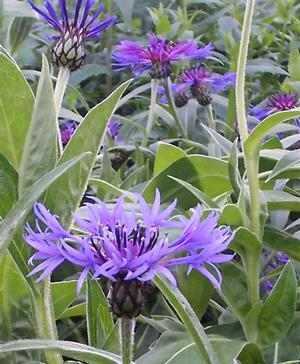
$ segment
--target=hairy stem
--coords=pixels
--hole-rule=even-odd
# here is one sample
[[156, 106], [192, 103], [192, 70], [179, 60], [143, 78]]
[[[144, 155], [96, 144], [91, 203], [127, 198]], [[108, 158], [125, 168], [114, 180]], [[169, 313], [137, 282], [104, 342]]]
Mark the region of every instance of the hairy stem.
[[120, 321], [120, 338], [121, 342], [120, 344], [123, 364], [131, 364], [133, 357], [134, 340], [135, 320], [133, 319], [125, 318], [121, 318]]
[[164, 87], [166, 96], [171, 113], [175, 121], [177, 127], [180, 133], [182, 138], [187, 138], [185, 131], [183, 127], [180, 119], [178, 115], [174, 101], [171, 90], [171, 81], [169, 77], [166, 80], [165, 78]]
[[[245, 89], [245, 73], [249, 46], [251, 27], [255, 4], [255, 0], [247, 0], [240, 45], [237, 69], [236, 98], [237, 120], [243, 147], [248, 137], [248, 130], [246, 114]], [[261, 237], [260, 224], [260, 217], [261, 203], [258, 172], [259, 155], [245, 150], [244, 157], [248, 181], [250, 197], [250, 213], [251, 229], [259, 239]], [[247, 260], [246, 269], [249, 294], [253, 307], [260, 301], [259, 290], [260, 262], [255, 253], [248, 255]], [[256, 332], [252, 333], [256, 338]]]
[[239, 53], [237, 68], [236, 94], [236, 105], [238, 126], [241, 137], [243, 143], [245, 142], [248, 136], [248, 131], [246, 114], [245, 91], [245, 76], [250, 36], [251, 27], [255, 4], [255, 0], [247, 0], [245, 13], [242, 32]]
[[208, 117], [208, 121], [209, 127], [213, 130], [217, 129], [216, 128], [215, 122], [213, 114], [213, 112], [211, 104], [209, 104], [206, 108], [207, 113]]
[[[57, 340], [57, 330], [53, 311], [51, 295], [50, 286], [50, 279], [47, 279], [39, 284], [40, 288], [40, 291], [35, 291], [32, 296], [33, 303], [34, 309], [34, 317], [39, 338], [46, 340]], [[62, 364], [63, 362], [61, 355], [52, 351], [45, 351], [46, 364]]]
[[160, 82], [156, 79], [152, 79], [151, 82], [151, 98], [149, 112], [148, 119], [146, 127], [146, 131], [142, 142], [142, 146], [145, 147], [147, 144], [149, 137], [150, 134], [153, 127], [153, 126], [155, 111], [154, 111], [156, 103], [157, 97], [157, 91], [159, 83]]
[[58, 76], [55, 89], [54, 95], [54, 99], [57, 116], [57, 126], [58, 140], [60, 153], [62, 153], [63, 148], [60, 136], [60, 132], [58, 116], [60, 111], [67, 86], [70, 76], [70, 71], [69, 69], [64, 67], [60, 67]]

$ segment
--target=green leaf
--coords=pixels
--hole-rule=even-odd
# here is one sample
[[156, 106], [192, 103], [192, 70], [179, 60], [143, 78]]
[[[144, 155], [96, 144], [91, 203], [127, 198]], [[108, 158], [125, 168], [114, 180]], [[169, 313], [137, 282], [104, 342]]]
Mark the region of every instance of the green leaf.
[[30, 124], [25, 143], [20, 167], [19, 178], [19, 191], [20, 195], [24, 190], [30, 186], [44, 175], [53, 169], [57, 160], [57, 138], [56, 113], [54, 102], [52, 83], [47, 59], [43, 55], [43, 64], [41, 73], [35, 102]]
[[231, 190], [231, 187], [228, 176], [228, 166], [227, 162], [213, 158], [201, 155], [192, 155], [177, 161], [162, 171], [148, 183], [143, 193], [144, 196], [147, 200], [151, 201], [157, 187], [160, 190], [163, 201], [169, 201], [175, 198], [178, 198], [178, 205], [185, 209], [195, 206], [198, 200], [192, 193], [185, 189], [182, 189], [181, 185], [174, 181], [170, 181], [170, 176], [183, 180], [191, 184], [195, 187], [203, 192], [208, 198], [212, 198]]
[[205, 207], [212, 208], [218, 208], [218, 206], [214, 201], [210, 199], [200, 190], [195, 187], [189, 183], [177, 178], [170, 176], [171, 179], [175, 181], [181, 185], [194, 195], [198, 200], [198, 202], [202, 203], [207, 206]]
[[18, 227], [23, 221], [27, 214], [30, 209], [37, 200], [55, 180], [65, 173], [67, 170], [77, 164], [80, 160], [88, 155], [88, 153], [84, 153], [84, 154], [72, 159], [65, 163], [57, 167], [43, 177], [38, 181], [34, 183], [31, 187], [26, 190], [16, 203], [4, 220], [0, 224], [0, 256], [4, 253], [10, 242], [15, 232]]
[[281, 173], [298, 164], [299, 167], [298, 172], [298, 177], [300, 174], [299, 155], [299, 150], [295, 150], [295, 151], [288, 152], [288, 154], [284, 155], [276, 164], [271, 173], [266, 181], [267, 182], [278, 176]]
[[19, 49], [26, 40], [32, 28], [34, 21], [32, 18], [26, 18], [16, 17], [11, 24], [9, 30], [9, 41], [11, 53], [12, 55], [16, 54]]
[[290, 53], [289, 58], [288, 69], [291, 81], [300, 81], [300, 71], [299, 67], [300, 61], [300, 55], [297, 42], [293, 39], [292, 38], [290, 45]]
[[222, 265], [221, 270], [223, 275], [222, 292], [224, 296], [232, 311], [241, 319], [245, 317], [251, 308], [251, 304], [249, 298], [248, 292], [247, 281], [245, 274], [242, 269], [232, 263]]
[[[200, 319], [207, 309], [210, 300], [214, 292], [214, 288], [208, 279], [207, 279], [201, 274], [197, 270], [192, 270], [190, 274], [186, 276], [186, 269], [180, 269], [176, 276], [178, 281], [178, 285], [180, 290], [188, 301], [195, 312], [198, 318]], [[197, 287], [197, 289], [194, 288]]]
[[171, 144], [169, 144], [162, 142], [158, 142], [158, 147], [155, 159], [154, 170], [154, 176], [156, 175], [172, 164], [178, 160], [182, 158], [187, 157], [187, 154], [181, 149]]
[[109, 353], [105, 351], [99, 350], [89, 346], [77, 343], [68, 341], [59, 341], [37, 340], [19, 340], [17, 341], [13, 341], [0, 345], [0, 355], [9, 353], [13, 352], [24, 351], [39, 350], [37, 351], [46, 350], [52, 350], [60, 353], [66, 356], [92, 364], [116, 364], [122, 364], [122, 360], [119, 356]]
[[5, 157], [0, 153], [0, 202], [1, 200], [0, 207], [0, 217], [4, 218], [17, 200], [18, 196], [18, 176], [15, 170]]
[[34, 97], [28, 84], [16, 63], [0, 52], [0, 139], [0, 152], [3, 153], [16, 170], [18, 171], [21, 159], [26, 136], [29, 127], [34, 101]]
[[[204, 358], [199, 355], [196, 345], [192, 342], [190, 337], [185, 332], [167, 331], [160, 336], [154, 347], [151, 347], [150, 351], [145, 354], [136, 361], [136, 364], [181, 364], [184, 362], [194, 364], [204, 364], [205, 362]], [[226, 364], [232, 364], [234, 359], [238, 356], [244, 344], [242, 341], [225, 339], [226, 338], [219, 338], [213, 337], [209, 340], [217, 356], [219, 363]]]
[[243, 218], [242, 213], [240, 209], [237, 205], [231, 204], [227, 204], [222, 210], [220, 216], [219, 222], [217, 222], [221, 225], [241, 226], [243, 225]]
[[258, 155], [261, 146], [264, 138], [273, 127], [281, 123], [295, 118], [300, 117], [300, 108], [296, 108], [288, 111], [284, 111], [273, 114], [266, 118], [256, 126], [247, 139], [244, 146], [244, 150], [246, 154], [253, 155]]
[[133, 202], [136, 202], [136, 198], [134, 194], [130, 192], [117, 187], [113, 185], [106, 181], [98, 179], [92, 178], [89, 180], [89, 184], [100, 188], [107, 192], [108, 192], [118, 197], [124, 194], [125, 195]]
[[90, 156], [82, 161], [77, 165], [72, 168], [63, 176], [56, 181], [49, 189], [46, 196], [46, 205], [52, 212], [58, 215], [63, 226], [68, 227], [72, 219], [72, 212], [76, 210], [86, 189], [92, 169], [102, 142], [106, 127], [113, 114], [122, 95], [131, 82], [131, 79], [120, 86], [106, 99], [91, 110], [83, 120], [65, 149], [58, 163], [61, 164], [84, 152], [90, 152]]
[[101, 348], [111, 332], [114, 326], [112, 315], [110, 312], [107, 300], [99, 283], [95, 280], [93, 280], [88, 276], [87, 283], [87, 299], [86, 310], [88, 338], [89, 345], [94, 347]]
[[263, 192], [265, 200], [266, 200], [268, 207], [269, 210], [287, 210], [299, 212], [300, 210], [300, 198], [296, 196], [294, 196], [286, 192], [278, 190], [264, 190]]
[[290, 256], [290, 257], [300, 261], [300, 240], [293, 237], [292, 235], [282, 231], [270, 226], [266, 226], [264, 231], [263, 240], [267, 245], [271, 246], [274, 250], [278, 250], [283, 252]]
[[67, 281], [57, 282], [51, 283], [51, 292], [54, 311], [54, 313], [56, 320], [60, 318], [62, 316], [69, 306], [77, 297], [76, 291], [77, 281], [73, 280], [71, 281]]
[[285, 267], [275, 285], [271, 293], [264, 303], [259, 317], [258, 326], [258, 337], [259, 343], [263, 346], [268, 346], [275, 343], [283, 337], [292, 325], [294, 319], [296, 307], [297, 287], [297, 282], [295, 272], [292, 263], [288, 262]]
[[163, 279], [157, 276], [153, 279], [155, 284], [159, 289], [174, 309], [182, 321], [193, 340], [193, 341], [204, 359], [204, 363], [213, 364], [219, 363], [210, 343], [209, 342], [207, 337], [202, 326], [195, 313], [185, 298], [178, 289], [172, 287]]
[[238, 358], [239, 361], [244, 364], [266, 364], [266, 363], [261, 352], [259, 348], [256, 344], [252, 343], [250, 343], [246, 345], [245, 346], [239, 355]]

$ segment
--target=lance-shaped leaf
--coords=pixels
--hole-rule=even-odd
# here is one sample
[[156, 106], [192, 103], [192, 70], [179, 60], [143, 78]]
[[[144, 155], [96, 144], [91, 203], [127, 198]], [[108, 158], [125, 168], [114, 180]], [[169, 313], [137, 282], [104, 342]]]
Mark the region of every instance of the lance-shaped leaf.
[[60, 217], [60, 222], [67, 228], [72, 221], [72, 213], [77, 209], [88, 184], [89, 178], [106, 130], [107, 124], [114, 113], [120, 99], [131, 81], [127, 81], [120, 86], [106, 99], [91, 110], [84, 119], [71, 139], [58, 162], [60, 164], [69, 160], [75, 156], [85, 152], [90, 152], [90, 156], [82, 161], [77, 165], [72, 168], [63, 176], [56, 181], [49, 189], [46, 196], [46, 204], [49, 209]]

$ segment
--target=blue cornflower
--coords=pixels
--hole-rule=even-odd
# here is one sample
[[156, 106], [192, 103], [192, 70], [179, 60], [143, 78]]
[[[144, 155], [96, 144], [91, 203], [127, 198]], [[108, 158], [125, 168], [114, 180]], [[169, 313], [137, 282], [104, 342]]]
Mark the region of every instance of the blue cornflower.
[[[264, 275], [266, 275], [279, 268], [283, 266], [288, 262], [289, 258], [285, 253], [281, 252], [277, 252], [274, 257], [270, 260], [268, 262], [266, 267], [264, 271]], [[268, 279], [263, 282], [262, 287], [263, 291], [267, 292], [271, 292], [274, 286], [274, 279]]]
[[117, 140], [118, 138], [119, 133], [122, 125], [117, 121], [114, 119], [112, 119], [108, 124], [107, 129], [108, 133], [113, 140]]
[[[80, 267], [82, 271], [78, 281], [78, 293], [90, 271], [95, 278], [102, 276], [110, 279], [113, 288], [121, 282], [142, 288], [145, 282], [151, 281], [155, 274], [160, 273], [176, 287], [176, 281], [171, 270], [173, 266], [186, 265], [189, 271], [196, 269], [211, 281], [216, 288], [220, 289], [222, 276], [216, 264], [229, 261], [233, 258], [233, 254], [224, 254], [234, 236], [228, 227], [217, 227], [218, 215], [213, 213], [202, 219], [202, 212], [199, 205], [195, 208], [190, 219], [171, 220], [170, 216], [176, 206], [176, 201], [160, 212], [160, 195], [158, 189], [151, 209], [141, 195], [137, 195], [137, 201], [138, 213], [133, 207], [128, 211], [124, 202], [125, 196], [121, 196], [117, 201], [113, 210], [109, 210], [104, 202], [96, 198], [91, 199], [96, 203], [86, 203], [88, 218], [83, 218], [74, 214], [74, 220], [81, 233], [77, 234], [69, 233], [62, 228], [57, 219], [41, 204], [35, 204], [36, 226], [37, 233], [28, 225], [26, 226], [27, 234], [24, 238], [27, 243], [38, 251], [30, 258], [30, 264], [37, 260], [42, 261], [29, 275], [41, 272], [40, 280], [51, 274], [54, 269], [65, 261], [70, 262]], [[175, 229], [181, 231], [176, 239], [169, 240], [167, 231]], [[40, 228], [39, 221], [45, 225], [45, 231]]]
[[71, 21], [67, 7], [66, 0], [59, 0], [60, 14], [57, 13], [53, 5], [51, 0], [46, 0], [44, 5], [45, 9], [41, 9], [34, 4], [33, 0], [29, 0], [30, 5], [38, 14], [58, 31], [59, 35], [51, 37], [58, 42], [52, 49], [52, 57], [55, 64], [59, 67], [65, 67], [74, 70], [80, 67], [85, 56], [84, 43], [86, 39], [99, 37], [104, 30], [114, 24], [118, 18], [114, 16], [109, 18], [102, 22], [96, 20], [104, 8], [103, 4], [100, 5], [93, 16], [89, 16], [90, 13], [95, 1], [93, 0], [77, 0], [74, 17]]
[[61, 127], [60, 128], [60, 133], [62, 144], [65, 147], [67, 145], [75, 131], [77, 127], [77, 124], [74, 122], [69, 121], [65, 121]]
[[[260, 107], [251, 106], [249, 114], [254, 117], [260, 121], [264, 120], [267, 117], [277, 112], [291, 110], [295, 108], [299, 107], [299, 98], [295, 95], [291, 93], [277, 93], [265, 100], [264, 100], [263, 104], [266, 106]], [[300, 118], [296, 118], [295, 123], [298, 128], [299, 133], [300, 131]], [[250, 129], [253, 129], [253, 126], [250, 126]]]
[[188, 41], [181, 41], [175, 43], [160, 37], [154, 34], [149, 36], [149, 45], [146, 49], [136, 42], [126, 40], [122, 41], [113, 55], [113, 64], [119, 72], [127, 68], [131, 68], [136, 74], [141, 75], [144, 71], [148, 71], [151, 78], [157, 79], [168, 78], [171, 74], [171, 64], [189, 58], [206, 58], [210, 56], [213, 49], [213, 45], [209, 44], [203, 48], [199, 48], [196, 41], [192, 40]]
[[207, 106], [211, 103], [212, 99], [211, 93], [214, 92], [223, 91], [234, 85], [236, 80], [236, 73], [226, 73], [223, 75], [219, 75], [215, 74], [210, 70], [203, 65], [197, 64], [192, 69], [186, 70], [179, 76], [175, 91], [179, 96], [184, 95], [184, 98], [186, 98], [186, 93], [189, 88], [193, 97], [195, 97], [199, 104], [203, 106]]

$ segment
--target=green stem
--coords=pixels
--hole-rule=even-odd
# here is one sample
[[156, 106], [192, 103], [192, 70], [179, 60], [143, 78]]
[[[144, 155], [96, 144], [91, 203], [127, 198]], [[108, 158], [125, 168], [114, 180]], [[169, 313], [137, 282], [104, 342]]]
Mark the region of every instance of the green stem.
[[260, 280], [260, 260], [258, 259], [256, 254], [249, 254], [246, 259], [245, 265], [247, 276], [247, 282], [249, 293], [250, 300], [252, 304], [253, 307], [259, 302], [260, 298], [259, 294]]
[[62, 103], [68, 83], [70, 76], [70, 68], [60, 67], [59, 72], [57, 79], [54, 95], [54, 101], [56, 109], [57, 117], [57, 126], [58, 140], [60, 153], [62, 153], [63, 148], [60, 136], [59, 119], [58, 121], [59, 114], [62, 104]]
[[[47, 279], [39, 284], [40, 288], [39, 292], [34, 291], [32, 298], [33, 300], [35, 320], [38, 334], [39, 338], [46, 340], [57, 340], [57, 332], [53, 310], [51, 296], [50, 283], [50, 279]], [[61, 355], [52, 351], [45, 351], [45, 356], [47, 364], [62, 364], [63, 362]]]
[[174, 119], [178, 129], [182, 137], [183, 138], [187, 138], [186, 134], [179, 117], [178, 115], [174, 101], [171, 90], [171, 81], [169, 77], [166, 80], [165, 78], [164, 87], [166, 96], [171, 113]]
[[152, 79], [151, 82], [151, 98], [149, 112], [148, 119], [146, 127], [146, 131], [143, 139], [142, 144], [143, 147], [147, 146], [149, 136], [153, 127], [154, 118], [155, 112], [155, 108], [157, 97], [157, 91], [159, 83], [159, 80], [155, 79]]
[[261, 238], [260, 214], [261, 212], [261, 201], [259, 180], [258, 160], [259, 157], [255, 155], [249, 155], [246, 151], [244, 157], [245, 159], [245, 163], [249, 188], [250, 196], [250, 204], [251, 224], [250, 229], [256, 234], [258, 238]]
[[133, 319], [125, 318], [125, 317], [120, 319], [120, 338], [121, 342], [120, 344], [121, 348], [122, 360], [123, 364], [131, 364], [132, 362], [133, 356], [134, 340], [135, 320]]
[[243, 144], [244, 144], [248, 136], [248, 131], [246, 114], [245, 97], [245, 76], [250, 36], [252, 20], [254, 11], [255, 0], [247, 0], [245, 13], [242, 32], [239, 53], [237, 68], [236, 96], [236, 100], [237, 118], [239, 130]]
[[[238, 125], [244, 151], [244, 157], [250, 196], [250, 211], [251, 229], [259, 239], [261, 237], [260, 224], [260, 218], [261, 202], [259, 181], [258, 172], [259, 155], [250, 151], [245, 150], [245, 143], [248, 137], [248, 131], [245, 102], [245, 76], [250, 37], [251, 27], [255, 4], [255, 0], [247, 0], [240, 45], [237, 67], [236, 100], [237, 117]], [[256, 254], [249, 254], [244, 265], [247, 273], [247, 277], [249, 294], [253, 307], [260, 301], [259, 292], [260, 261], [257, 258]], [[257, 336], [255, 332], [253, 336]]]
[[208, 117], [208, 121], [209, 127], [213, 130], [217, 129], [216, 128], [215, 122], [213, 114], [213, 112], [211, 104], [209, 104], [206, 108], [207, 113]]

